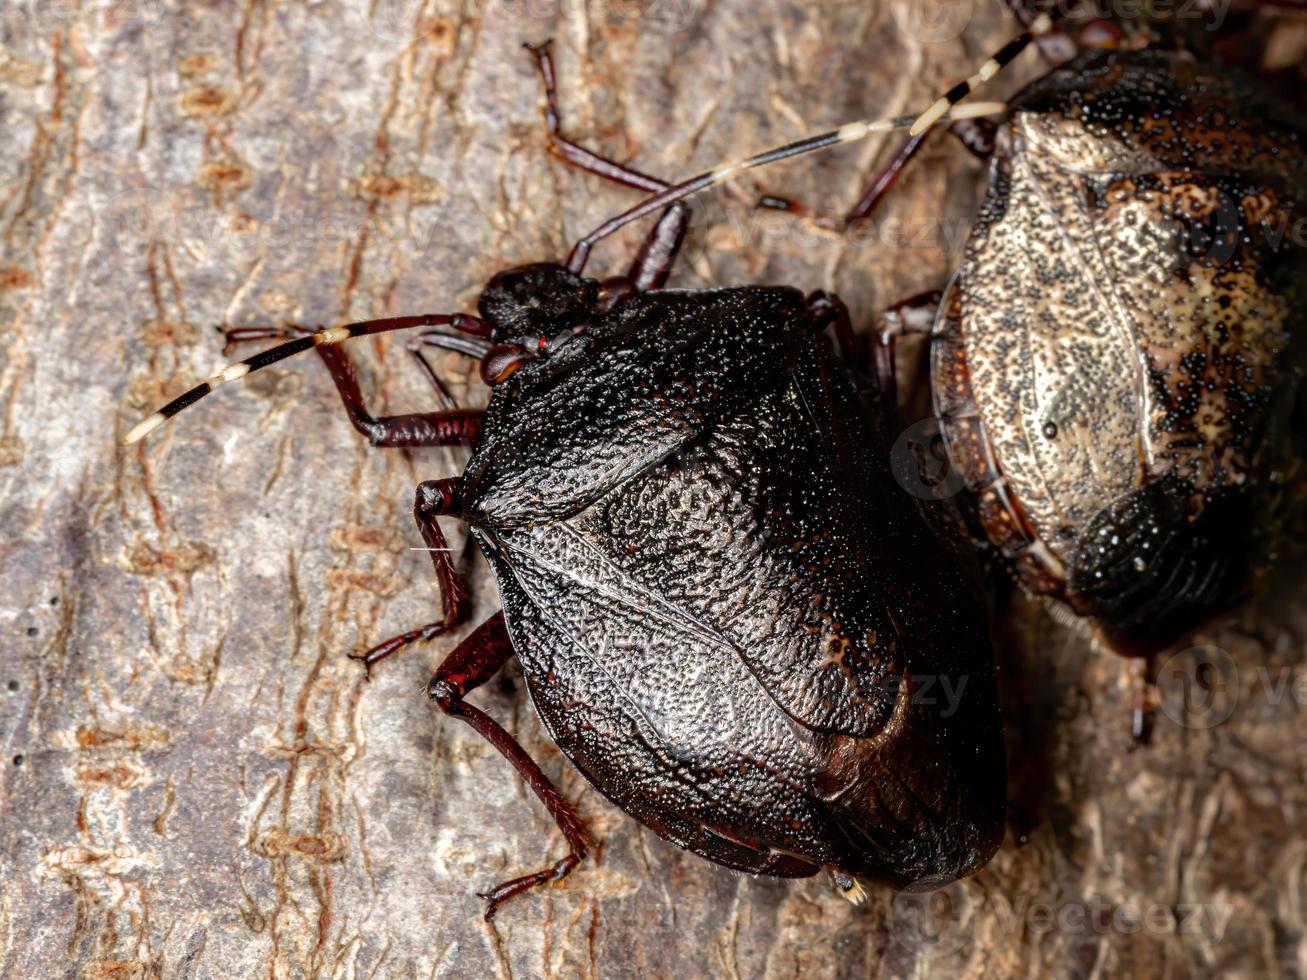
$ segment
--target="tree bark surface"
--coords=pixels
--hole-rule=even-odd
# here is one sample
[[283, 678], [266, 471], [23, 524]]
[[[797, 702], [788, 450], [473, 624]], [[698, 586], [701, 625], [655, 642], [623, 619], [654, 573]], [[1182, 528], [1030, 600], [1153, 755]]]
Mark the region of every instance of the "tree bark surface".
[[[639, 195], [564, 166], [548, 153], [533, 62], [520, 45], [554, 37], [565, 126], [581, 141], [654, 174], [679, 177], [844, 121], [920, 109], [1014, 31], [1000, 3], [702, 0], [207, 0], [11, 0], [0, 8], [0, 522], [0, 704], [0, 974], [6, 977], [760, 977], [1277, 975], [1307, 972], [1304, 618], [1299, 595], [1281, 591], [1199, 637], [1217, 664], [1207, 727], [1161, 715], [1152, 747], [1131, 752], [1129, 668], [1018, 598], [1003, 610], [999, 635], [1012, 769], [1013, 827], [996, 859], [975, 878], [923, 897], [871, 890], [866, 906], [849, 906], [823, 877], [794, 882], [740, 877], [668, 845], [609, 805], [544, 738], [515, 665], [473, 698], [520, 739], [577, 807], [602, 845], [565, 883], [512, 903], [489, 925], [476, 891], [561, 857], [565, 846], [547, 814], [494, 749], [428, 703], [421, 689], [441, 656], [497, 607], [493, 582], [461, 529], [445, 528], [473, 589], [472, 613], [456, 632], [380, 665], [369, 684], [347, 653], [436, 617], [435, 582], [409, 509], [419, 481], [457, 474], [465, 450], [372, 450], [348, 424], [327, 374], [311, 355], [278, 365], [220, 392], [134, 448], [119, 441], [137, 419], [227, 362], [217, 325], [324, 324], [410, 312], [471, 310], [482, 283], [509, 264], [564, 257], [573, 240]], [[835, 212], [856, 200], [863, 174], [899, 141], [880, 139], [750, 176], [696, 201], [695, 225], [674, 285], [781, 283], [840, 292], [864, 331], [887, 303], [945, 284], [983, 187], [983, 167], [950, 140], [937, 139], [871, 227], [845, 236], [748, 206], [765, 189]], [[429, 410], [433, 398], [395, 335], [349, 345], [377, 413]], [[469, 363], [451, 354], [435, 362], [461, 403], [485, 402]], [[592, 273], [621, 272], [638, 240], [631, 234], [596, 250]], [[1196, 653], [1161, 668], [1162, 705], [1174, 710]], [[1030, 53], [995, 90], [1006, 93], [1041, 70]]]

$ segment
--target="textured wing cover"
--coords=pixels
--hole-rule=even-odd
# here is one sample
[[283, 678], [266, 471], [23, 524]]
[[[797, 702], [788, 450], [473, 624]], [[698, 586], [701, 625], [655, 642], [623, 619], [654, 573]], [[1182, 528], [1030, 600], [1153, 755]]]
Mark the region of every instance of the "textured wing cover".
[[1057, 542], [1060, 529], [1081, 524], [1107, 500], [1136, 486], [1143, 474], [1144, 370], [1128, 313], [1113, 285], [1113, 275], [1099, 248], [1092, 219], [1080, 202], [1084, 190], [1063, 180], [1047, 181], [1025, 154], [997, 176], [958, 278], [967, 363], [980, 414], [1000, 464], [1040, 537]]
[[[736, 411], [754, 397], [757, 388], [776, 384], [809, 331], [803, 295], [786, 287], [748, 290], [722, 289], [691, 294], [668, 291], [635, 297], [593, 323], [546, 360], [528, 365], [493, 391], [481, 444], [464, 474], [465, 497], [499, 529], [575, 513], [704, 430], [717, 416]], [[651, 356], [650, 338], [657, 339], [656, 352]], [[737, 378], [749, 378], [750, 386], [736, 383]]]
[[[1001, 831], [1003, 762], [991, 660], [981, 618], [952, 557], [927, 531], [910, 498], [891, 485], [858, 398], [821, 343], [796, 332], [782, 361], [722, 382], [737, 387], [714, 396], [721, 409], [673, 449], [564, 519], [520, 522], [527, 505], [513, 501], [514, 522], [478, 530], [498, 577], [510, 629], [539, 711], [560, 746], [601, 790], [660, 834], [724, 864], [775, 873], [808, 873], [813, 867], [783, 854], [904, 882], [963, 874], [988, 858]], [[741, 338], [729, 316], [712, 325], [714, 335]]]

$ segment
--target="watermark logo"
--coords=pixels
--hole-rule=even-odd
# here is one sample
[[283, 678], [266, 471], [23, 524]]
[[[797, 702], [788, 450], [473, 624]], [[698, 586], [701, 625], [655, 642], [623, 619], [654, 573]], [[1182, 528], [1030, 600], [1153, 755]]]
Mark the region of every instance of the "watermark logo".
[[1219, 188], [1209, 187], [1178, 195], [1170, 202], [1161, 225], [1164, 237], [1170, 239], [1175, 254], [1205, 265], [1225, 266], [1238, 254], [1243, 233], [1243, 209], [1231, 196]]
[[78, 23], [92, 23], [110, 16], [119, 24], [133, 18], [149, 21], [155, 19], [162, 11], [165, 0], [21, 0], [15, 5], [27, 19], [31, 29], [36, 34], [47, 36], [57, 32], [64, 33]]
[[1230, 718], [1239, 702], [1240, 682], [1238, 668], [1233, 658], [1219, 646], [1204, 645], [1191, 647], [1170, 657], [1158, 672], [1156, 682], [1160, 709], [1168, 719], [1182, 728], [1202, 730], [1210, 729], [1222, 724]]
[[[1234, 0], [1053, 0], [1042, 0], [1036, 6], [1039, 12], [1048, 14], [1060, 25], [1079, 25], [1099, 20], [1126, 21], [1200, 21], [1208, 31], [1217, 31], [1224, 25]], [[939, 44], [954, 40], [970, 27], [978, 13], [985, 13], [981, 0], [896, 0], [890, 7], [897, 28], [906, 36], [922, 44]], [[1012, 7], [1010, 0], [992, 0], [995, 16], [1010, 17]]]
[[405, 44], [413, 39], [422, 5], [418, 0], [378, 0], [369, 4], [360, 4], [356, 10], [356, 15], [363, 20], [366, 28], [374, 37], [388, 44]]
[[956, 496], [966, 485], [959, 472], [952, 465], [948, 455], [941, 420], [935, 417], [930, 417], [913, 424], [902, 432], [891, 449], [890, 460], [891, 471], [896, 481], [909, 494], [921, 500], [943, 500]]
[[1069, 901], [1056, 904], [1032, 900], [1029, 896], [1016, 896], [1011, 902], [996, 903], [996, 915], [1001, 929], [1007, 933], [1035, 935], [1053, 933], [1068, 937], [1147, 934], [1196, 936], [1214, 945], [1223, 941], [1234, 912], [1232, 905], [1188, 903], [1168, 904], [1132, 897], [1116, 900], [1096, 896], [1086, 901]]
[[[88, 218], [107, 255], [129, 260], [142, 256], [154, 243], [165, 243], [182, 248], [202, 261], [232, 261], [262, 251], [306, 251], [339, 247], [356, 239], [363, 209], [350, 200], [326, 210], [285, 210], [265, 219], [249, 214], [236, 204], [215, 205], [208, 197], [163, 192], [144, 184], [136, 184], [116, 189], [105, 197], [92, 199], [87, 206]], [[378, 247], [404, 254], [416, 262], [436, 247], [448, 230], [443, 209], [435, 205], [414, 208], [410, 213], [377, 222], [371, 230], [370, 240]]]
[[[1053, 903], [1018, 894], [986, 904], [992, 911], [992, 920], [1003, 934], [1034, 936], [1052, 934], [1069, 937], [1131, 936], [1141, 934], [1157, 936], [1190, 936], [1215, 946], [1224, 941], [1234, 914], [1234, 906], [1220, 903], [1163, 903], [1132, 896], [1116, 899], [1099, 896]], [[919, 957], [930, 958], [957, 955], [973, 940], [976, 914], [967, 887], [957, 882], [932, 888], [928, 884], [894, 895], [889, 922], [895, 943]]]
[[956, 955], [971, 941], [974, 927], [974, 911], [966, 887], [958, 882], [945, 883], [926, 880], [915, 885], [911, 891], [896, 892], [890, 906], [889, 926], [894, 942], [903, 946], [919, 957], [932, 958]]
[[903, 34], [922, 44], [937, 44], [953, 40], [962, 34], [972, 22], [975, 14], [975, 0], [939, 0], [935, 2], [924, 2], [920, 0], [899, 0], [891, 4], [891, 13], [896, 25]]

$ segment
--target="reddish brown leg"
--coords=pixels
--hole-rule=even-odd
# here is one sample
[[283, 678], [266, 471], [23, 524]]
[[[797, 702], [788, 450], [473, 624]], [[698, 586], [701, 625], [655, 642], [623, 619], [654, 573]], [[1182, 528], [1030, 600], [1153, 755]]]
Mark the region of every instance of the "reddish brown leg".
[[420, 337], [411, 339], [406, 345], [406, 349], [414, 358], [424, 376], [435, 392], [438, 401], [444, 411], [456, 411], [457, 407], [454, 397], [420, 349], [422, 341]]
[[[545, 119], [552, 153], [569, 165], [614, 182], [646, 192], [657, 192], [669, 188], [667, 182], [601, 156], [572, 141], [562, 133], [556, 93], [556, 77], [550, 49], [551, 40], [539, 45], [523, 45], [534, 55], [546, 95]], [[638, 292], [661, 288], [665, 284], [688, 227], [691, 210], [679, 202], [667, 210], [652, 233], [646, 240], [626, 276], [613, 278], [604, 282], [604, 299], [611, 304]]]
[[[368, 414], [353, 366], [344, 352], [334, 343], [314, 347], [327, 366], [340, 394], [352, 424], [375, 446], [388, 448], [399, 447], [424, 447], [473, 444], [479, 436], [484, 414], [481, 410], [458, 410], [390, 416], [377, 418]], [[284, 327], [253, 327], [235, 328], [224, 331], [228, 345], [261, 339], [308, 336], [314, 332], [301, 327], [288, 326]]]
[[873, 179], [858, 202], [844, 217], [841, 223], [842, 230], [846, 230], [871, 215], [891, 189], [896, 185], [903, 171], [919, 153], [932, 133], [933, 128], [908, 139]]
[[909, 298], [884, 311], [875, 338], [874, 361], [875, 376], [886, 404], [896, 405], [898, 396], [895, 354], [898, 337], [903, 335], [930, 336], [933, 330], [936, 316], [943, 297], [940, 291], [930, 291]]
[[350, 654], [351, 658], [363, 662], [367, 676], [376, 663], [412, 643], [426, 641], [448, 630], [461, 619], [468, 597], [466, 586], [456, 569], [437, 519], [441, 515], [457, 513], [460, 503], [458, 497], [459, 477], [421, 483], [416, 492], [414, 516], [432, 560], [440, 591], [442, 615], [439, 620], [390, 638], [359, 654]]
[[438, 399], [446, 411], [454, 411], [457, 407], [455, 400], [423, 353], [421, 347], [432, 347], [456, 351], [479, 361], [485, 358], [493, 346], [488, 339], [481, 336], [466, 336], [437, 331], [427, 331], [414, 336], [406, 344], [406, 348], [415, 359], [421, 371], [435, 391]]
[[[932, 129], [907, 140], [878, 174], [874, 178], [860, 200], [842, 219], [841, 230], [846, 230], [870, 216], [897, 182], [905, 168], [918, 155], [926, 140], [934, 130]], [[954, 121], [946, 130], [956, 136], [967, 149], [982, 160], [987, 160], [993, 151], [996, 127], [991, 121], [982, 119]]]
[[845, 231], [870, 216], [893, 187], [907, 166], [918, 154], [925, 143], [936, 130], [931, 129], [909, 139], [899, 147], [887, 163], [874, 176], [867, 189], [854, 207], [841, 218], [834, 218], [816, 215], [806, 206], [799, 202], [786, 198], [768, 195], [760, 199], [759, 206], [810, 218], [820, 225], [838, 231]]
[[646, 239], [626, 275], [610, 277], [601, 283], [600, 298], [602, 308], [610, 309], [619, 302], [640, 292], [663, 288], [684, 240], [688, 227], [691, 210], [682, 202], [677, 202], [666, 209], [651, 233]]
[[845, 358], [855, 366], [859, 363], [857, 341], [852, 329], [851, 319], [847, 306], [835, 295], [822, 291], [815, 291], [806, 298], [807, 307], [820, 329], [833, 328], [837, 342]]
[[1130, 660], [1129, 669], [1135, 690], [1134, 695], [1135, 702], [1131, 718], [1132, 750], [1150, 745], [1155, 725], [1157, 696], [1156, 685], [1156, 665], [1152, 656], [1147, 656]]
[[605, 179], [647, 192], [663, 191], [669, 186], [666, 182], [601, 156], [575, 143], [562, 134], [556, 95], [556, 79], [550, 48], [552, 41], [547, 41], [540, 45], [524, 45], [535, 57], [546, 95], [545, 121], [550, 138], [550, 150], [558, 158], [568, 164]]
[[[812, 218], [817, 224], [842, 232], [848, 230], [870, 216], [894, 187], [909, 164], [920, 152], [926, 141], [937, 130], [931, 129], [904, 142], [885, 165], [876, 173], [859, 201], [841, 219], [814, 215], [805, 205], [787, 198], [768, 195], [760, 199], [759, 206]], [[989, 120], [958, 120], [945, 128], [958, 137], [966, 148], [982, 160], [987, 159], [992, 152], [995, 127]]]
[[545, 869], [501, 883], [480, 896], [487, 899], [485, 918], [489, 921], [506, 901], [536, 886], [562, 880], [585, 856], [594, 842], [579, 817], [535, 762], [508, 732], [482, 711], [464, 701], [465, 696], [490, 679], [513, 655], [503, 613], [499, 612], [486, 621], [443, 661], [428, 685], [428, 695], [445, 714], [460, 718], [498, 750], [514, 767], [549, 811], [568, 843], [570, 851], [566, 856]]
[[[871, 215], [898, 181], [907, 166], [919, 153], [935, 129], [930, 129], [905, 141], [882, 168], [875, 174], [858, 202], [841, 219], [817, 216], [802, 204], [787, 198], [768, 195], [759, 200], [759, 206], [813, 218], [819, 225], [845, 232]], [[983, 160], [987, 160], [993, 151], [993, 141], [996, 127], [990, 120], [957, 120], [945, 128], [959, 138], [967, 149]], [[1073, 58], [1078, 49], [1074, 40], [1060, 30], [1036, 37], [1035, 42], [1045, 61], [1052, 67]], [[1029, 28], [1038, 14], [1034, 5], [1026, 0], [1007, 0], [1009, 7], [1023, 28]]]
[[681, 201], [668, 208], [642, 246], [627, 275], [637, 292], [663, 288], [687, 233], [691, 212], [690, 208]]

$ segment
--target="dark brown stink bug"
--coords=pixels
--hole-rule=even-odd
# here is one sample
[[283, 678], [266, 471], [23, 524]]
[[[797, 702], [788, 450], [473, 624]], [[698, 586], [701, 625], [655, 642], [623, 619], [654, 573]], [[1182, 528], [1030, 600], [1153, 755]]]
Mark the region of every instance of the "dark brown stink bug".
[[[907, 331], [930, 336], [934, 409], [949, 458], [973, 502], [973, 516], [983, 537], [1011, 562], [1022, 585], [1126, 655], [1156, 653], [1246, 596], [1302, 502], [1292, 478], [1303, 460], [1307, 406], [1302, 390], [1307, 361], [1307, 118], [1253, 75], [1188, 51], [1136, 47], [1140, 36], [1111, 21], [1094, 21], [1078, 33], [1108, 47], [1082, 52], [1017, 93], [998, 126], [971, 120], [958, 134], [990, 161], [988, 190], [947, 291], [911, 300], [890, 312], [882, 340]], [[863, 219], [875, 208], [927, 134], [909, 139], [845, 222]]]
[[[601, 283], [582, 276], [586, 252], [603, 230], [585, 238], [566, 266], [539, 263], [502, 272], [485, 287], [474, 316], [419, 315], [312, 331], [221, 371], [127, 433], [131, 443], [217, 386], [304, 350], [316, 349], [328, 367], [354, 425], [377, 446], [432, 446], [471, 442], [473, 453], [462, 475], [421, 484], [414, 514], [441, 584], [439, 619], [381, 644], [361, 656], [368, 664], [458, 623], [466, 597], [437, 518], [465, 521], [497, 578], [503, 609], [477, 628], [442, 662], [427, 690], [440, 709], [467, 722], [510, 761], [549, 810], [569, 843], [569, 854], [542, 870], [505, 882], [488, 892], [488, 916], [513, 895], [568, 875], [593, 843], [578, 816], [509, 733], [464, 699], [516, 654], [546, 730], [600, 792], [666, 839], [730, 868], [791, 878], [828, 870], [846, 897], [861, 896], [855, 875], [901, 887], [932, 886], [973, 872], [986, 862], [1003, 836], [1005, 765], [994, 669], [980, 594], [966, 561], [890, 474], [887, 449], [894, 409], [876, 390], [863, 391], [820, 333], [829, 326], [848, 337], [847, 315], [832, 297], [770, 286], [681, 291], [662, 288], [689, 219], [684, 204], [667, 209], [627, 276]], [[340, 341], [408, 327], [432, 327], [414, 342], [476, 356], [491, 392], [488, 409], [374, 418], [368, 412]], [[910, 118], [852, 126], [733, 166], [737, 171], [817, 145], [915, 122]], [[667, 202], [721, 178], [719, 171], [663, 192]], [[233, 330], [234, 341], [284, 334], [279, 327]], [[662, 184], [604, 162], [620, 180]], [[948, 115], [948, 100], [932, 110], [926, 124]]]

